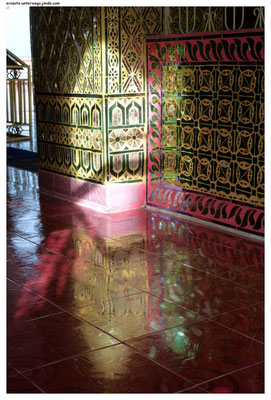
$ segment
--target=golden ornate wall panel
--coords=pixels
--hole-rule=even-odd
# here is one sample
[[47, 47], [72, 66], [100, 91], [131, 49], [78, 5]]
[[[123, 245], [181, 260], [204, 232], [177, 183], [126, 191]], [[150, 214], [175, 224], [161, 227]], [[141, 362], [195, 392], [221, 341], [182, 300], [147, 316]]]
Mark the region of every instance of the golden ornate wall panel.
[[46, 141], [78, 147], [89, 148], [101, 151], [103, 147], [102, 128], [102, 98], [60, 96], [44, 95], [36, 95], [37, 112], [38, 138], [41, 141]]
[[162, 33], [162, 9], [158, 7], [86, 7], [40, 8], [31, 8], [31, 23], [37, 117], [38, 138], [41, 148], [50, 150], [54, 154], [65, 148], [74, 150], [80, 161], [85, 157], [90, 157], [90, 165], [93, 157], [102, 161], [102, 172], [98, 169], [89, 170], [86, 174], [83, 164], [79, 168], [69, 167], [62, 157], [62, 163], [44, 158], [45, 152], [40, 162], [40, 168], [50, 170], [81, 179], [89, 179], [98, 183], [143, 182], [145, 174], [145, 147], [147, 133], [145, 112], [146, 104], [146, 67], [144, 34]]
[[[100, 184], [131, 183], [142, 183], [144, 187], [146, 168], [148, 175], [148, 202], [153, 205], [171, 208], [197, 216], [251, 231], [263, 232], [264, 176], [264, 80], [263, 43], [264, 7], [33, 7], [31, 11], [31, 27], [38, 138], [41, 169]], [[161, 36], [163, 29], [175, 36]], [[148, 163], [146, 159], [146, 144], [148, 130]], [[251, 32], [246, 28], [261, 28]], [[231, 29], [239, 29], [234, 35]], [[104, 189], [116, 187], [108, 185]]]
[[108, 94], [133, 93], [145, 92], [145, 73], [146, 69], [145, 62], [144, 35], [149, 34], [159, 34], [162, 30], [162, 12], [161, 7], [105, 7], [106, 53], [106, 89]]
[[37, 119], [37, 127], [39, 147], [40, 152], [39, 157], [39, 167], [44, 169], [58, 172], [73, 177], [96, 182], [103, 183], [105, 178], [105, 168], [103, 160], [104, 151], [102, 126], [103, 122], [102, 117], [102, 99], [97, 97], [67, 96], [45, 95], [36, 95]]
[[129, 97], [128, 96], [117, 98], [109, 98], [106, 104], [109, 122], [107, 139], [108, 141], [108, 158], [109, 162], [108, 167], [108, 181], [113, 182], [134, 181], [142, 181], [144, 176], [145, 160], [146, 126], [145, 113], [145, 96], [137, 96]]
[[35, 88], [37, 92], [56, 93], [82, 94], [95, 93], [101, 93], [102, 89], [102, 55], [101, 32], [101, 11], [99, 7], [62, 7], [58, 8], [42, 7], [31, 8], [31, 24], [32, 44], [34, 64], [34, 74]]
[[262, 29], [239, 32], [222, 32], [168, 36], [152, 36], [147, 39], [148, 59], [148, 113], [149, 117], [148, 154], [148, 203], [231, 226], [262, 234], [264, 229], [264, 33]]
[[164, 168], [162, 174], [162, 183], [171, 186], [178, 186], [184, 188], [244, 202], [263, 207], [264, 186], [263, 175], [264, 163], [263, 153], [264, 143], [264, 129], [263, 125], [264, 117], [264, 65], [237, 65], [231, 64], [215, 66], [197, 64], [188, 66], [162, 66], [163, 116], [163, 139], [162, 156]]
[[259, 28], [264, 28], [264, 7], [238, 7], [169, 7], [169, 12], [165, 22], [166, 30], [167, 30], [166, 34], [175, 34], [199, 32], [219, 31], [226, 30], [235, 30]]
[[102, 74], [101, 8], [97, 7], [82, 7], [74, 8], [70, 7], [56, 8], [38, 7], [31, 10], [31, 26], [35, 89], [36, 97], [37, 130], [39, 147], [39, 168], [56, 172], [76, 178], [101, 183], [105, 182], [105, 175], [103, 125]]
[[107, 7], [105, 11], [106, 55], [106, 74], [105, 85], [108, 96], [105, 106], [107, 117], [107, 131], [106, 135], [108, 142], [107, 153], [108, 165], [107, 182], [140, 182], [144, 179], [145, 161], [146, 126], [145, 107], [145, 99], [146, 71], [144, 35], [149, 34], [160, 33], [162, 29], [162, 9], [158, 7]]
[[39, 164], [40, 168], [47, 170], [61, 173], [65, 175], [99, 183], [103, 183], [104, 179], [103, 172], [102, 154], [91, 151], [72, 148], [41, 142], [39, 144]]
[[[223, 7], [170, 7], [171, 25], [171, 33], [203, 32], [210, 30], [215, 30], [219, 31], [223, 29]], [[210, 25], [210, 29], [208, 29]]]

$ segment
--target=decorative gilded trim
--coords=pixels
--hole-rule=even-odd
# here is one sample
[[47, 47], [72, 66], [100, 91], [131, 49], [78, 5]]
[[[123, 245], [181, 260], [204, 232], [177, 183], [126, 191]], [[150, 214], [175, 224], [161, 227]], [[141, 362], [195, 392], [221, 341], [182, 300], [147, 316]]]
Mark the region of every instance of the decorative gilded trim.
[[149, 114], [148, 155], [148, 204], [160, 206], [241, 229], [263, 233], [264, 167], [263, 141], [264, 135], [264, 125], [263, 106], [264, 102], [263, 33], [258, 30], [241, 35], [219, 33], [189, 38], [185, 35], [177, 37], [160, 37], [147, 38], [148, 60], [148, 110]]

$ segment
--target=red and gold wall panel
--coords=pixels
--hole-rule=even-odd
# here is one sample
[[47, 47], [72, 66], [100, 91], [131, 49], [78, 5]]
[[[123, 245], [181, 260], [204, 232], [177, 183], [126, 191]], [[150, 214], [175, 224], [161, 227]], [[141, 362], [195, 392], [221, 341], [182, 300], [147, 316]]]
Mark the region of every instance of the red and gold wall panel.
[[248, 31], [162, 36], [151, 36], [147, 40], [148, 80], [148, 119], [149, 123], [148, 146], [148, 187], [147, 200], [148, 204], [231, 226], [235, 228], [262, 234], [264, 217], [264, 49], [262, 29]]

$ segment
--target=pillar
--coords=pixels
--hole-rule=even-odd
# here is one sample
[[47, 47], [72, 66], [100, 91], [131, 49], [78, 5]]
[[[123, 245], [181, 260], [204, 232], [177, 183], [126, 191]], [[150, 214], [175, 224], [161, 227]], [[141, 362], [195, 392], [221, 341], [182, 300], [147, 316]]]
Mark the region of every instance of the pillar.
[[144, 35], [160, 33], [162, 25], [162, 12], [160, 7], [71, 7], [55, 8], [35, 7], [30, 10], [32, 51], [33, 61], [39, 161], [39, 179], [41, 191], [82, 204], [103, 212], [111, 212], [137, 208], [145, 205], [146, 167], [146, 134], [147, 136], [145, 42]]

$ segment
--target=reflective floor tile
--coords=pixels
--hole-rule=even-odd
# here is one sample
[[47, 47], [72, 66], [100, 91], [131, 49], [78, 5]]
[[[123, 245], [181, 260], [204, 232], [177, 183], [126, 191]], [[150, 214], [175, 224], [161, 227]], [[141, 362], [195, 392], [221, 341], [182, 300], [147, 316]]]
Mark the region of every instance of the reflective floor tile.
[[138, 289], [143, 290], [154, 295], [168, 300], [174, 303], [207, 317], [218, 314], [225, 311], [256, 303], [263, 300], [263, 294], [252, 289], [234, 283], [220, 277], [180, 265], [175, 263], [175, 269], [168, 267], [165, 273], [162, 266], [159, 273], [153, 268], [149, 275], [148, 281], [142, 280], [134, 284]]
[[190, 223], [185, 223], [174, 221], [167, 221], [168, 227], [165, 224], [161, 225], [161, 217], [157, 217], [157, 223], [163, 229], [157, 231], [153, 231], [148, 239], [150, 246], [150, 250], [155, 249], [163, 249], [163, 243], [169, 241], [179, 246], [183, 246], [192, 249], [206, 248], [206, 253], [210, 248], [214, 249], [218, 252], [226, 251], [232, 253], [235, 251], [235, 243], [239, 240], [238, 236], [223, 232], [218, 232], [213, 229], [202, 227], [198, 227]]
[[26, 251], [21, 254], [17, 254], [10, 256], [7, 262], [7, 277], [26, 286], [42, 281], [47, 281], [51, 279], [55, 279], [62, 276], [65, 276], [71, 272], [71, 264], [70, 260], [59, 254], [57, 254], [45, 248], [36, 246], [32, 251]]
[[225, 376], [211, 381], [205, 384], [200, 385], [210, 393], [264, 393], [264, 364], [262, 363], [259, 365], [253, 366], [231, 374]]
[[88, 227], [94, 229], [98, 236], [103, 237], [110, 237], [122, 241], [125, 246], [128, 246], [135, 243], [142, 243], [142, 238], [145, 239], [147, 235], [143, 233], [146, 232], [146, 221], [145, 223], [146, 216], [142, 209], [140, 214], [136, 213], [136, 209], [134, 212], [130, 212], [130, 216], [125, 213], [120, 213], [114, 216], [109, 214], [107, 218], [103, 218], [102, 223], [93, 223]]
[[47, 393], [173, 393], [192, 385], [185, 380], [170, 372], [129, 348], [123, 344], [119, 344], [110, 348], [95, 351], [76, 358], [70, 359], [65, 361], [32, 371], [27, 373], [28, 378], [37, 384]]
[[160, 332], [135, 340], [127, 341], [128, 344], [160, 364], [168, 368], [183, 377], [196, 384], [222, 375], [228, 372], [234, 371], [246, 366], [251, 365], [264, 360], [264, 349], [263, 345], [244, 336], [211, 322], [202, 321], [197, 323], [178, 327]]
[[23, 209], [19, 209], [22, 208], [18, 203], [18, 207], [9, 208], [8, 213], [8, 223], [7, 225], [8, 229], [14, 227], [18, 223], [22, 221], [36, 220], [40, 220], [42, 218], [42, 214], [38, 210], [34, 209], [29, 206], [23, 207]]
[[66, 313], [59, 314], [24, 322], [18, 322], [13, 321], [8, 327], [8, 363], [19, 371], [23, 371], [41, 366], [70, 357], [78, 355], [90, 350], [94, 350], [109, 346], [118, 343], [115, 339], [92, 326]]
[[40, 210], [42, 214], [53, 217], [56, 216], [69, 213], [81, 211], [82, 209], [79, 205], [59, 199], [41, 194], [40, 199]]
[[176, 241], [169, 235], [167, 238], [157, 237], [149, 232], [148, 238], [147, 249], [148, 251], [165, 258], [171, 258], [184, 263], [192, 267], [220, 274], [229, 270], [236, 270], [259, 264], [259, 259], [252, 258], [248, 252], [234, 248], [221, 246], [211, 242], [193, 243], [185, 241], [182, 243]]
[[12, 376], [18, 375], [18, 372], [11, 366], [7, 363], [7, 378], [14, 377]]
[[258, 263], [260, 264], [256, 264], [251, 267], [248, 268], [248, 269], [252, 268], [250, 269], [252, 270], [256, 273], [258, 273], [264, 275], [265, 270], [264, 265], [264, 263]]
[[263, 242], [251, 239], [247, 242], [245, 237], [240, 235], [219, 229], [213, 224], [212, 226], [205, 225], [201, 226], [194, 222], [175, 218], [171, 215], [164, 215], [159, 212], [155, 212], [148, 220], [148, 240], [151, 242], [150, 251], [163, 249], [172, 243], [173, 244], [196, 250], [200, 249], [202, 253], [205, 257], [213, 256], [218, 259], [223, 259], [223, 254], [227, 256], [228, 261], [232, 263], [238, 263], [242, 266], [247, 265], [253, 265], [259, 262], [263, 262], [264, 252]]
[[204, 245], [204, 242], [211, 242], [224, 247], [235, 247], [236, 243], [240, 240], [240, 235], [237, 233], [235, 233], [225, 230], [221, 227], [220, 228], [213, 225], [208, 225], [206, 224], [202, 225], [194, 223], [190, 223], [188, 226], [188, 232], [193, 238], [195, 242], [202, 246]]
[[167, 259], [172, 259], [176, 262], [180, 262], [190, 267], [214, 274], [221, 275], [230, 270], [236, 271], [242, 268], [246, 268], [253, 265], [252, 261], [246, 256], [241, 257], [241, 255], [233, 253], [232, 249], [225, 247], [223, 250], [216, 253], [215, 249], [210, 245], [208, 248], [205, 244], [202, 248], [190, 248], [184, 245], [180, 245], [169, 241], [164, 241], [160, 249], [148, 247], [147, 251], [150, 251], [157, 256]]
[[34, 393], [36, 389], [51, 393], [224, 393], [262, 393], [264, 382], [262, 366], [251, 366], [263, 361], [264, 319], [263, 297], [264, 281], [264, 242], [212, 225], [198, 223], [194, 219], [165, 213], [151, 207], [112, 214], [103, 214], [38, 192], [38, 174], [8, 167], [7, 212], [8, 233], [7, 238], [7, 294], [8, 393]]
[[60, 231], [70, 228], [68, 227], [72, 226], [64, 222], [61, 222], [51, 218], [41, 217], [42, 218], [32, 220], [22, 221], [10, 221], [10, 224], [8, 224], [8, 230], [20, 236], [28, 238], [42, 234], [48, 234], [54, 232]]
[[88, 305], [99, 304], [100, 302], [109, 301], [133, 294], [140, 293], [140, 291], [130, 285], [126, 282], [122, 282], [116, 281], [106, 274], [94, 273], [90, 266], [90, 271], [83, 271], [82, 275], [78, 277], [72, 272], [66, 276], [60, 276], [56, 279], [45, 279], [41, 282], [29, 284], [25, 286], [30, 290], [67, 311], [80, 307]]
[[247, 253], [249, 257], [253, 260], [254, 264], [260, 263], [264, 263], [264, 255], [265, 255], [264, 251], [265, 245], [262, 237], [258, 240], [254, 240], [254, 239], [250, 237], [250, 238], [243, 237], [238, 241], [236, 245], [236, 249], [240, 252], [243, 251]]
[[10, 258], [17, 255], [19, 260], [30, 253], [36, 252], [38, 251], [37, 246], [36, 244], [26, 239], [16, 235], [12, 233], [8, 233], [7, 236], [7, 260], [10, 260]]
[[14, 199], [13, 201], [8, 201], [7, 208], [7, 226], [14, 224], [14, 221], [32, 219], [30, 218], [36, 219], [37, 217], [37, 219], [41, 217], [41, 215], [38, 209], [30, 207], [32, 206], [27, 203], [27, 202]]
[[77, 206], [77, 209], [73, 211], [64, 213], [56, 216], [59, 221], [65, 222], [71, 225], [75, 228], [91, 227], [95, 227], [95, 231], [97, 232], [98, 226], [105, 226], [107, 222], [110, 217], [109, 214], [100, 213], [89, 209], [89, 208]]
[[55, 314], [61, 311], [58, 307], [46, 301], [39, 296], [21, 286], [17, 285], [10, 281], [8, 281], [7, 294], [7, 327], [12, 321], [17, 323], [31, 319], [44, 317], [45, 316]]
[[138, 337], [159, 330], [196, 321], [202, 318], [194, 314], [194, 313], [176, 305], [145, 293], [137, 294], [101, 303], [95, 309], [92, 305], [72, 310], [72, 313], [111, 334], [119, 340], [126, 340], [134, 337]]
[[44, 300], [36, 294], [28, 290], [22, 286], [8, 279], [7, 282], [7, 310], [8, 314], [13, 313], [15, 309], [22, 309], [31, 305], [43, 302]]
[[45, 248], [63, 256], [70, 259], [78, 256], [73, 244], [75, 244], [71, 241], [72, 235], [72, 228], [70, 227], [69, 229], [65, 229], [61, 231], [56, 231], [48, 233], [43, 233], [27, 238], [29, 241], [37, 245], [41, 248]]
[[17, 323], [23, 321], [39, 318], [50, 315], [56, 314], [63, 311], [56, 306], [44, 300], [37, 296], [33, 296], [26, 290], [22, 289], [19, 294], [16, 302], [12, 304], [8, 297], [7, 302], [8, 307], [7, 316], [7, 327], [13, 321]]
[[[19, 184], [28, 184], [32, 186], [30, 187], [38, 187], [38, 176], [37, 172], [35, 172], [23, 169], [8, 166], [7, 169], [7, 174], [8, 180], [10, 180]], [[16, 143], [16, 147], [19, 146], [24, 145], [26, 144], [22, 142], [20, 143]]]
[[82, 258], [91, 261], [95, 260], [95, 252], [96, 254], [101, 247], [101, 249], [105, 248], [104, 241], [96, 236], [95, 232], [92, 232], [85, 227], [81, 228], [70, 227], [69, 228], [61, 231], [56, 231], [52, 232], [42, 235], [32, 236], [30, 240], [47, 248], [53, 251], [61, 254], [71, 259], [75, 259]]
[[[31, 202], [36, 204], [39, 200], [39, 194], [38, 190], [34, 188], [30, 188], [30, 187], [24, 184], [24, 185], [17, 184], [13, 182], [9, 182], [9, 186], [7, 192], [7, 200], [10, 201], [17, 199], [18, 200], [23, 200], [28, 206]], [[14, 187], [11, 191], [9, 187]], [[7, 204], [12, 206], [15, 204]], [[19, 203], [18, 206], [20, 206]]]
[[179, 392], [184, 394], [187, 393], [199, 394], [202, 393], [207, 393], [207, 391], [200, 386], [195, 386], [197, 387], [193, 387], [190, 389], [189, 389]]
[[9, 218], [14, 218], [15, 220], [21, 216], [25, 213], [28, 214], [31, 210], [35, 211], [39, 216], [40, 214], [40, 204], [38, 196], [27, 199], [18, 197], [18, 195], [14, 195], [14, 197], [9, 200], [7, 200], [7, 224]]
[[241, 269], [237, 271], [229, 271], [225, 272], [222, 276], [231, 281], [239, 283], [253, 289], [258, 290], [263, 292], [264, 290], [264, 277], [263, 273], [259, 272], [259, 268], [256, 269], [255, 266], [254, 266], [243, 269]]
[[21, 375], [17, 375], [17, 376], [7, 379], [7, 393], [42, 393], [42, 392], [38, 387], [33, 384], [27, 379], [25, 378]]
[[144, 250], [138, 249], [133, 245], [129, 245], [113, 238], [103, 237], [97, 236], [96, 232], [91, 229], [85, 228], [72, 228], [58, 232], [54, 232], [44, 235], [33, 236], [29, 239], [35, 243], [61, 254], [73, 260], [84, 259], [99, 265], [111, 267], [112, 266], [123, 266], [126, 264], [142, 262], [146, 261], [148, 255]]
[[264, 302], [256, 305], [229, 312], [213, 318], [214, 321], [219, 323], [238, 332], [246, 335], [250, 337], [263, 343], [264, 341]]

